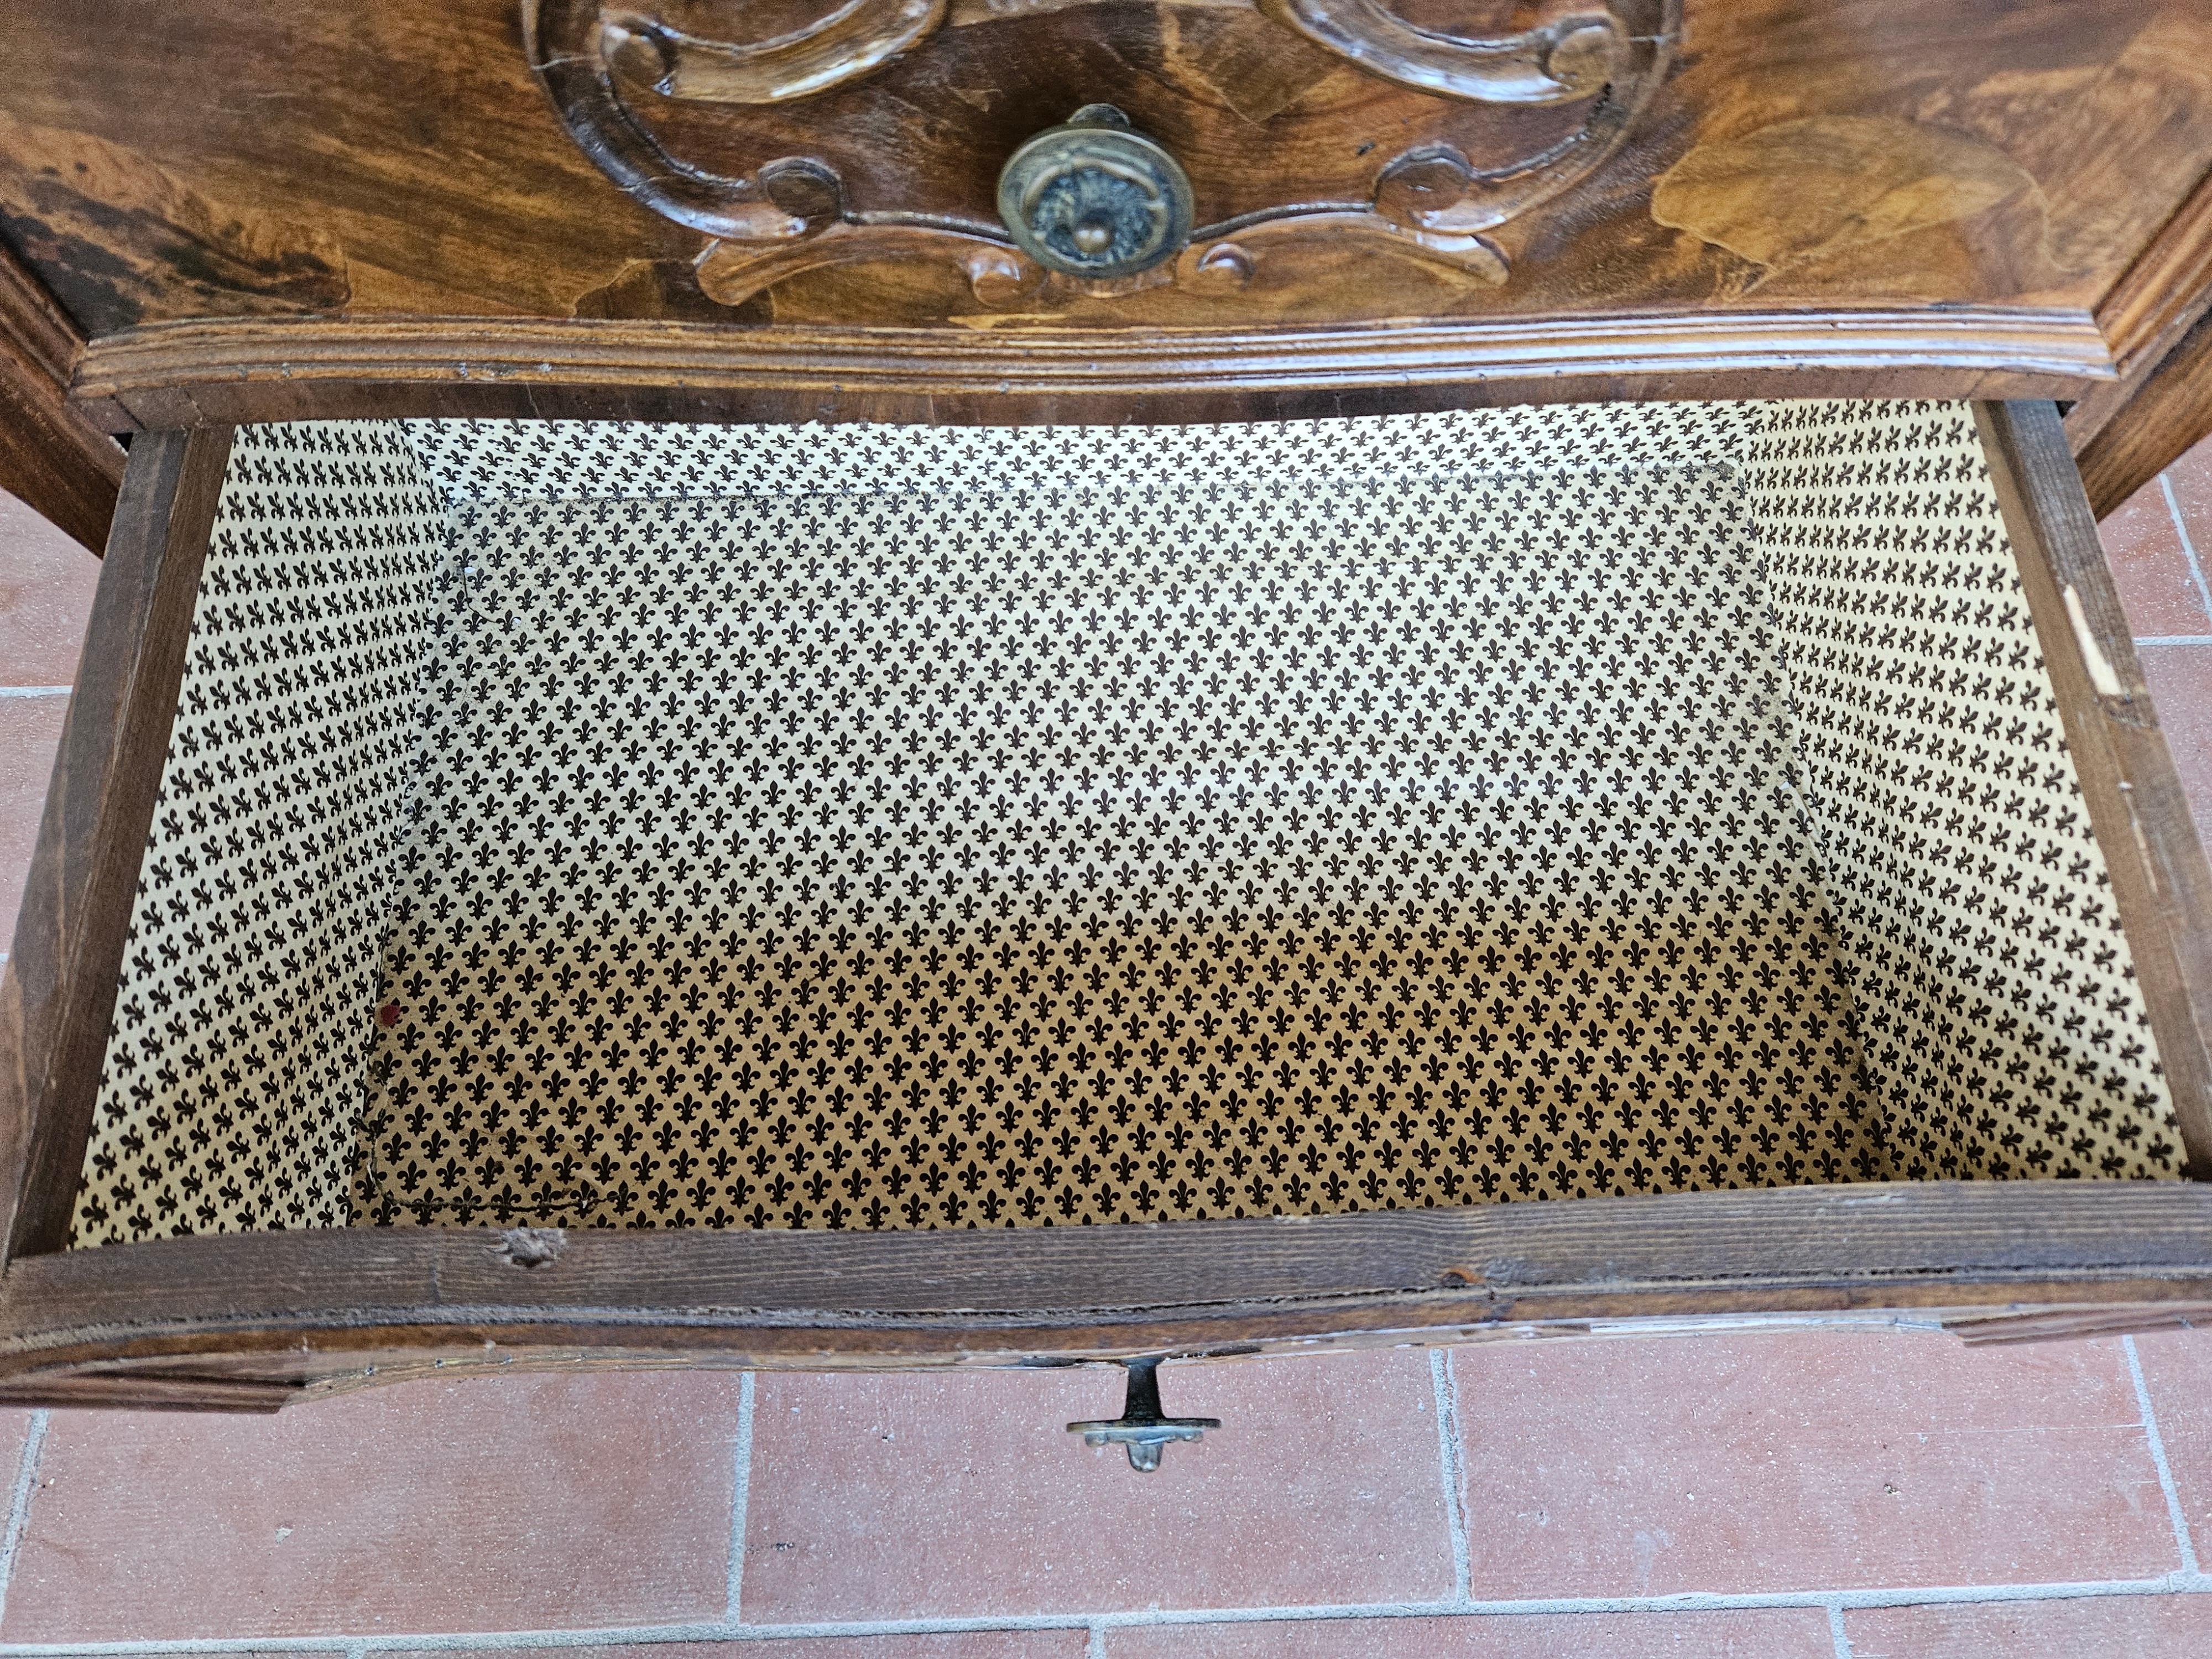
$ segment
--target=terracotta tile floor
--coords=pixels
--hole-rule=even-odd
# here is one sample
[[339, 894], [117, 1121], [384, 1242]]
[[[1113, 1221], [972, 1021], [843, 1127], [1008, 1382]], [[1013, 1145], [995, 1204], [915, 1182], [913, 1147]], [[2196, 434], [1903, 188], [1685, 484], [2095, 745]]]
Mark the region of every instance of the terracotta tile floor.
[[[33, 1650], [458, 1651], [695, 1659], [743, 1639], [747, 1659], [1498, 1659], [1735, 1656], [1747, 1659], [1944, 1659], [2212, 1654], [2212, 1588], [2191, 1540], [2212, 1540], [2212, 1333], [1973, 1351], [1935, 1334], [1797, 1331], [1237, 1362], [1168, 1371], [1169, 1404], [1228, 1425], [1149, 1478], [1071, 1444], [1059, 1425], [1118, 1410], [1117, 1373], [845, 1377], [635, 1375], [411, 1385], [264, 1419], [0, 1413], [0, 1479], [9, 1494], [0, 1549], [0, 1656]], [[2212, 444], [2107, 520], [2105, 536], [2165, 726], [2209, 836], [2212, 817]], [[97, 566], [90, 557], [0, 497], [0, 909], [12, 916]]]

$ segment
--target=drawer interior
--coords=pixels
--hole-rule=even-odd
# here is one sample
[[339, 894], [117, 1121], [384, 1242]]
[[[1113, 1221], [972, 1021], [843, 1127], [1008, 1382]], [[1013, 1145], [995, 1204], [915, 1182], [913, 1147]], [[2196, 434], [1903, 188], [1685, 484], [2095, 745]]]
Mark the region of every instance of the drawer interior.
[[1946, 403], [1584, 405], [1243, 426], [1116, 428], [748, 428], [520, 422], [325, 422], [240, 429], [218, 511], [127, 947], [72, 1242], [346, 1224], [921, 1228], [1156, 1221], [1875, 1180], [2179, 1176], [2183, 1157], [2143, 1000], [1969, 408]]

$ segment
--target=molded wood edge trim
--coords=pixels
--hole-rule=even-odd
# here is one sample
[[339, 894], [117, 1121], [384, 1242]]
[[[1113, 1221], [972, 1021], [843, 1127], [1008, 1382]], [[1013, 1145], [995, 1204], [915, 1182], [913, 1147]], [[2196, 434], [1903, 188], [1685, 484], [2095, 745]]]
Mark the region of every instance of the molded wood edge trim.
[[2138, 383], [2126, 400], [2084, 443], [2077, 434], [2076, 419], [2092, 406], [2086, 399], [2067, 416], [2066, 428], [2083, 483], [2100, 518], [2116, 509], [2212, 430], [2212, 314], [2201, 318]]
[[2212, 305], [2212, 173], [2208, 173], [2097, 307], [2095, 315], [2116, 362], [2117, 378], [2089, 390], [2066, 415], [2066, 434], [2077, 457], [2117, 418]]
[[2163, 355], [2212, 301], [2212, 172], [2208, 172], [2095, 308], [2096, 318], [2123, 378], [2149, 367], [2144, 359]]
[[96, 553], [105, 542], [124, 469], [123, 450], [67, 400], [67, 391], [84, 343], [73, 321], [26, 267], [0, 244], [0, 484]]
[[77, 368], [71, 397], [88, 415], [118, 426], [410, 414], [495, 414], [721, 420], [832, 418], [1212, 419], [1243, 411], [1330, 413], [1348, 393], [1359, 406], [1605, 398], [1879, 394], [1921, 397], [2071, 396], [2116, 371], [2103, 336], [2088, 312], [2008, 307], [1915, 308], [1538, 318], [1243, 331], [761, 327], [588, 319], [243, 319], [150, 325], [92, 341]]
[[86, 342], [76, 324], [32, 272], [4, 244], [0, 244], [0, 334], [58, 390], [67, 386]]

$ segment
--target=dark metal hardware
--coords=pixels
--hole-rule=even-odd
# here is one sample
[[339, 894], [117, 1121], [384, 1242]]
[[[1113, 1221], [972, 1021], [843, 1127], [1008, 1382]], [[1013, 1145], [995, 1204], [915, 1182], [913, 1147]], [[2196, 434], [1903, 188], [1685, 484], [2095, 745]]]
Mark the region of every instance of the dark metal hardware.
[[1078, 276], [1109, 280], [1135, 275], [1174, 258], [1190, 240], [1194, 198], [1182, 167], [1156, 142], [1131, 129], [1127, 118], [1111, 105], [1093, 104], [1080, 108], [1065, 125], [1036, 135], [1018, 149], [1001, 171], [998, 191], [999, 211], [1018, 246], [1048, 270]]
[[1086, 1445], [1095, 1448], [1112, 1443], [1124, 1446], [1131, 1468], [1144, 1473], [1159, 1468], [1164, 1445], [1175, 1441], [1198, 1442], [1206, 1430], [1220, 1428], [1220, 1420], [1213, 1418], [1169, 1418], [1163, 1415], [1157, 1374], [1159, 1358], [1126, 1361], [1127, 1377], [1123, 1414], [1118, 1419], [1075, 1422], [1067, 1425], [1068, 1431], [1081, 1434]]

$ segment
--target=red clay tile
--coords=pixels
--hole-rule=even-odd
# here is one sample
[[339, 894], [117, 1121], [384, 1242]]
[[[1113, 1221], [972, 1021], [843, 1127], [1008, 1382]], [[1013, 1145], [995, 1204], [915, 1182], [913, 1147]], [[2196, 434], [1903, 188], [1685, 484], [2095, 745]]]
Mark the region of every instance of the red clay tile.
[[1449, 1595], [1454, 1582], [1429, 1369], [1424, 1355], [1401, 1352], [1164, 1366], [1160, 1382], [1170, 1413], [1224, 1419], [1201, 1444], [1170, 1447], [1158, 1473], [1134, 1473], [1118, 1451], [1089, 1452], [1062, 1428], [1067, 1421], [1117, 1416], [1122, 1391], [1119, 1370], [976, 1373], [930, 1376], [763, 1376], [759, 1379], [741, 1602], [747, 1623], [1415, 1600]]
[[2158, 479], [2154, 479], [2100, 524], [2100, 538], [2132, 632], [2137, 635], [2202, 635], [2212, 632], [2212, 617], [2208, 615], [2185, 552], [2181, 538]]
[[[2212, 437], [2201, 441], [2166, 468], [2165, 477], [2172, 488], [2184, 526], [2197, 551], [2200, 564], [2212, 556]], [[2212, 567], [2207, 567], [2206, 574], [2212, 577]]]
[[720, 1620], [726, 1612], [739, 1377], [705, 1371], [416, 1383], [295, 1408], [270, 1419], [55, 1412], [0, 1631], [8, 1642], [81, 1642], [533, 1629]]
[[1464, 1347], [1452, 1355], [1463, 1443], [1473, 1593], [1479, 1598], [1755, 1591], [2136, 1577], [2172, 1571], [2178, 1560], [2131, 1382], [2118, 1340], [1976, 1350], [1937, 1334], [1836, 1330]]
[[8, 941], [0, 950], [9, 949], [66, 709], [66, 698], [48, 699], [0, 698], [0, 935]]
[[2201, 838], [2212, 847], [2212, 646], [2139, 646], [2138, 652], [2159, 724], [2164, 734]]
[[2152, 1408], [2181, 1504], [2183, 1515], [2201, 1562], [2212, 1559], [2212, 1328], [2147, 1334], [2135, 1339]]
[[15, 498], [0, 490], [0, 685], [67, 685], [73, 682], [100, 564], [93, 554]]
[[2212, 1598], [2177, 1595], [1856, 1610], [1844, 1615], [1851, 1659], [2195, 1659], [2212, 1650]]
[[414, 1652], [391, 1652], [382, 1659], [1084, 1659], [1089, 1635], [1083, 1628], [1068, 1629], [766, 1638], [744, 1641], [523, 1648], [443, 1649]]
[[1832, 1659], [1835, 1647], [1825, 1611], [1792, 1608], [1701, 1613], [1559, 1614], [1318, 1620], [1115, 1628], [1107, 1632], [1107, 1659]]
[[[0, 1506], [4, 1506], [17, 1479], [23, 1444], [32, 1418], [30, 1411], [0, 1409]], [[4, 1517], [4, 1508], [0, 1508], [0, 1517]]]

